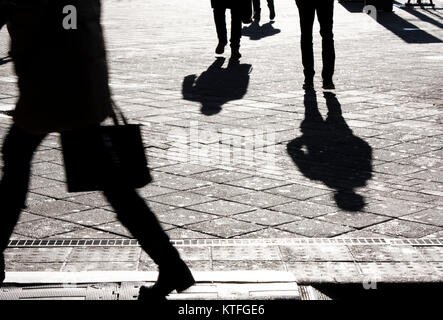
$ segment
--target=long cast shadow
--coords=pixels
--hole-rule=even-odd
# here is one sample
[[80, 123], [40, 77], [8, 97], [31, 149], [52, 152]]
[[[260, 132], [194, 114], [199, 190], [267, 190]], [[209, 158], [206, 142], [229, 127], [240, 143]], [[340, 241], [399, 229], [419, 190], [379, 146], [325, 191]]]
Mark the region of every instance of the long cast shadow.
[[[394, 12], [388, 12], [378, 11], [377, 16], [377, 22], [400, 38], [404, 41], [408, 43], [439, 43], [443, 42], [442, 40], [427, 32], [423, 30], [399, 16]], [[340, 2], [340, 4], [350, 12], [355, 13], [362, 13], [363, 11], [364, 3], [354, 3]]]
[[264, 24], [260, 26], [259, 22], [258, 21], [254, 21], [253, 23], [248, 26], [243, 27], [242, 31], [242, 35], [250, 38], [250, 40], [258, 40], [271, 36], [275, 35], [281, 32], [281, 30], [273, 27], [273, 22], [269, 22]]
[[372, 176], [372, 149], [367, 142], [354, 135], [342, 115], [341, 105], [334, 94], [329, 92], [324, 93], [328, 110], [328, 117], [324, 120], [318, 109], [317, 98], [315, 91], [305, 92], [304, 102], [305, 110], [305, 118], [301, 125], [302, 136], [295, 139], [288, 143], [287, 148], [288, 153], [303, 175], [312, 180], [320, 181], [336, 191], [334, 197], [338, 207], [347, 211], [358, 211], [365, 207], [364, 197], [356, 193], [356, 189], [365, 185]]
[[249, 64], [242, 64], [237, 60], [230, 60], [227, 68], [222, 68], [226, 58], [218, 57], [205, 72], [198, 76], [194, 74], [185, 77], [182, 84], [182, 95], [185, 100], [200, 102], [202, 106], [201, 113], [208, 116], [218, 114], [222, 109], [223, 105], [230, 101], [242, 99], [247, 92], [250, 78], [250, 73], [252, 66]]

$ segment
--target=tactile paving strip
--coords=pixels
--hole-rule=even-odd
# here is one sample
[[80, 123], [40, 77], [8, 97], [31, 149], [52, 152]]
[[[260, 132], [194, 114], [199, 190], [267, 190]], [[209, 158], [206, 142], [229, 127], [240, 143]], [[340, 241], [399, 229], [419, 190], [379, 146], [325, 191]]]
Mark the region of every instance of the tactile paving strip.
[[[432, 246], [443, 246], [443, 238], [412, 239], [368, 238], [292, 238], [289, 239], [196, 239], [170, 240], [176, 246], [255, 246], [278, 245], [292, 245], [301, 244], [306, 245], [310, 244], [317, 245], [385, 245]], [[125, 246], [139, 246], [137, 240], [129, 239], [54, 239], [50, 240], [9, 240], [8, 248], [39, 247], [89, 247], [93, 246], [97, 247], [110, 246], [120, 247]]]

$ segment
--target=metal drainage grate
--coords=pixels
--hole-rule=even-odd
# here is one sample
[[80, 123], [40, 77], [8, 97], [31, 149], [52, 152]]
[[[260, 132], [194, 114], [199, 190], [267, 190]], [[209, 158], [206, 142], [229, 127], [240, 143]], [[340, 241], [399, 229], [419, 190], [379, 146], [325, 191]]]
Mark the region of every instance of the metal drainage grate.
[[[177, 247], [184, 246], [258, 246], [281, 245], [294, 245], [299, 244], [308, 245], [310, 244], [317, 245], [321, 244], [326, 245], [392, 245], [425, 246], [443, 246], [443, 238], [411, 239], [395, 239], [373, 238], [339, 238], [335, 239], [323, 238], [313, 238], [309, 239], [303, 238], [293, 238], [289, 239], [196, 239], [170, 240]], [[51, 240], [9, 240], [8, 248], [40, 247], [118, 247], [139, 246], [138, 241], [129, 239], [53, 239]]]

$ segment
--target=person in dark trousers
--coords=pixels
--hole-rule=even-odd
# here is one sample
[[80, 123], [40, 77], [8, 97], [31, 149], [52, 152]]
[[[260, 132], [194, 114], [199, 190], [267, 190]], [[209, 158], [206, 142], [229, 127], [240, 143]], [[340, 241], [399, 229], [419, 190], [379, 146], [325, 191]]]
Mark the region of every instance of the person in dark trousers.
[[[5, 279], [4, 251], [22, 210], [25, 206], [29, 183], [32, 158], [37, 148], [49, 132], [81, 131], [96, 127], [110, 115], [111, 103], [105, 47], [100, 21], [101, 4], [100, 0], [79, 0], [75, 2], [78, 15], [78, 28], [66, 30], [62, 23], [64, 17], [63, 8], [70, 4], [69, 0], [32, 0], [18, 1], [13, 10], [4, 11], [1, 7], [4, 0], [0, 0], [1, 21], [9, 23], [11, 39], [11, 52], [15, 65], [20, 95], [13, 116], [13, 123], [3, 143], [3, 175], [0, 184], [1, 221], [0, 226], [0, 283]], [[126, 184], [124, 177], [115, 176], [111, 174], [102, 190], [104, 195], [115, 210], [121, 222], [139, 242], [141, 246], [159, 267], [159, 275], [154, 287], [141, 286], [139, 299], [164, 299], [172, 290], [182, 291], [192, 286], [195, 282], [190, 271], [172, 244], [153, 213], [133, 187]]]
[[309, 90], [314, 88], [313, 80], [315, 75], [314, 64], [313, 41], [313, 26], [316, 13], [320, 26], [320, 32], [322, 39], [322, 50], [323, 68], [322, 72], [323, 84], [323, 89], [336, 89], [333, 81], [333, 77], [335, 66], [335, 54], [333, 30], [333, 22], [334, 0], [295, 0], [299, 11], [301, 32], [301, 39], [302, 61], [304, 68], [305, 81], [303, 87], [304, 89]]
[[228, 41], [227, 40], [226, 9], [230, 9], [231, 13], [231, 39], [230, 37], [231, 55], [231, 59], [239, 59], [241, 56], [239, 49], [240, 49], [240, 44], [242, 28], [242, 0], [211, 0], [211, 5], [213, 9], [215, 23], [218, 40], [218, 44], [215, 51], [216, 54], [223, 54]]
[[[253, 0], [253, 9], [254, 13], [253, 15], [253, 19], [258, 22], [261, 18], [261, 0]], [[267, 0], [267, 4], [269, 9], [269, 16], [270, 20], [274, 20], [275, 18], [275, 11], [274, 0]]]

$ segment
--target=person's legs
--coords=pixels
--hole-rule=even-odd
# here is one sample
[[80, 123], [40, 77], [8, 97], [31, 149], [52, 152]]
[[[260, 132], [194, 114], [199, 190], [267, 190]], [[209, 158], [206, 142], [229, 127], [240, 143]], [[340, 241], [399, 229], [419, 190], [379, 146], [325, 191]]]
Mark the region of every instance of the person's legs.
[[274, 20], [275, 16], [275, 11], [274, 0], [267, 0], [268, 7], [270, 12], [270, 20]]
[[260, 1], [262, 0], [253, 0], [253, 12], [254, 10], [253, 19], [257, 21], [261, 20], [260, 19], [261, 13], [261, 8]]
[[312, 85], [315, 73], [314, 68], [313, 38], [312, 31], [313, 33], [313, 26], [315, 15], [315, 8], [311, 1], [299, 0], [295, 0], [299, 11], [301, 34], [301, 40], [302, 62], [304, 67], [305, 83], [307, 85]]
[[111, 205], [117, 213], [117, 217], [122, 223], [139, 242], [142, 248], [152, 259], [159, 267], [159, 276], [155, 285], [151, 288], [141, 287], [139, 299], [143, 300], [152, 298], [157, 299], [165, 296], [175, 289], [178, 291], [182, 291], [193, 285], [195, 282], [189, 269], [180, 257], [179, 253], [170, 242], [168, 235], [164, 232], [154, 213], [150, 209], [144, 201], [132, 187], [125, 187], [124, 179], [119, 179], [117, 174], [116, 180], [109, 183], [103, 193]]
[[242, 29], [241, 13], [241, 9], [237, 7], [235, 7], [231, 9], [231, 37], [230, 42], [232, 54], [232, 58], [236, 59], [241, 57], [240, 53], [239, 53], [241, 37]]
[[40, 143], [44, 139], [45, 135], [35, 135], [26, 132], [13, 125], [10, 129], [4, 141], [2, 150], [3, 156], [3, 176], [0, 185], [0, 194], [1, 216], [2, 221], [0, 224], [0, 284], [4, 279], [4, 266], [3, 253], [7, 246], [10, 237], [19, 218], [21, 210], [25, 207], [26, 197], [28, 192], [32, 158], [35, 151]]
[[333, 85], [333, 80], [332, 82], [335, 66], [335, 52], [334, 43], [333, 26], [333, 22], [334, 0], [322, 0], [317, 2], [317, 14], [318, 20], [320, 24], [320, 33], [322, 37], [322, 49], [323, 69], [322, 74], [324, 85]]
[[227, 38], [226, 17], [226, 8], [221, 6], [215, 6], [213, 9], [214, 14], [214, 18], [216, 29], [218, 40], [218, 45], [216, 49], [216, 53], [218, 54], [222, 54], [227, 43]]

